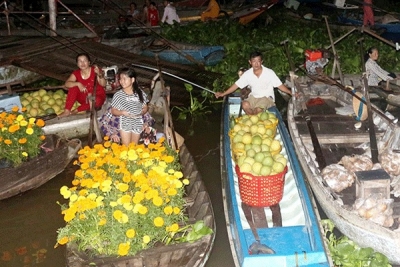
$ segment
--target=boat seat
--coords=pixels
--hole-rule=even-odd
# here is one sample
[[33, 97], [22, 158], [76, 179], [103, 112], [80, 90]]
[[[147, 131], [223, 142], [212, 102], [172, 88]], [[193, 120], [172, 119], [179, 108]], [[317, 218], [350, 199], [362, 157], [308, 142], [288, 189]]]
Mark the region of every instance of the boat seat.
[[8, 83], [1, 84], [0, 87], [1, 88], [5, 87], [7, 89], [5, 90], [0, 90], [0, 94], [7, 94], [11, 95], [13, 94], [11, 86], [16, 85], [25, 86], [25, 84], [23, 80], [19, 80], [17, 81], [16, 81]]

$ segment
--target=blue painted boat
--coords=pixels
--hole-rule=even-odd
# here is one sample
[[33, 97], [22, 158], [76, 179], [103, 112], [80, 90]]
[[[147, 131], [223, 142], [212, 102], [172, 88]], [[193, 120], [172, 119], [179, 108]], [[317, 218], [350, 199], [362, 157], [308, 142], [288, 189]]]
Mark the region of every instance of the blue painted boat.
[[[288, 161], [288, 168], [285, 178], [282, 200], [279, 202], [282, 226], [272, 226], [275, 220], [269, 207], [261, 207], [262, 212], [266, 215], [267, 223], [271, 227], [256, 228], [260, 240], [259, 244], [267, 245], [275, 254], [256, 254], [253, 250], [256, 238], [254, 232], [246, 216], [240, 195], [238, 178], [235, 169], [229, 134], [231, 116], [237, 117], [239, 113], [240, 97], [230, 97], [225, 100], [222, 117], [221, 148], [221, 167], [224, 207], [230, 244], [236, 267], [279, 266], [310, 266], [317, 267], [333, 265], [326, 251], [326, 244], [322, 235], [319, 220], [319, 215], [316, 210], [314, 201], [311, 197], [307, 187], [287, 129], [278, 110], [274, 107], [268, 111], [275, 113], [279, 121], [275, 139], [280, 140], [282, 147], [281, 153]], [[256, 220], [253, 214], [255, 224]]]
[[157, 53], [160, 59], [174, 63], [181, 64], [199, 64], [207, 66], [212, 66], [217, 64], [223, 59], [224, 55], [224, 46], [206, 46], [189, 44], [171, 41], [165, 42], [161, 40], [157, 40], [152, 42], [149, 46], [142, 51], [142, 55], [154, 58]]
[[[375, 24], [372, 28], [377, 30], [381, 29], [385, 30], [385, 33], [395, 33], [399, 34], [400, 32], [400, 21], [398, 20], [391, 23], [380, 23], [377, 19], [377, 17], [375, 17]], [[361, 14], [357, 17], [353, 17], [349, 15], [343, 14], [338, 17], [339, 24], [340, 23], [341, 23], [349, 25], [361, 26], [363, 25], [362, 14]], [[384, 21], [384, 19], [381, 20]]]

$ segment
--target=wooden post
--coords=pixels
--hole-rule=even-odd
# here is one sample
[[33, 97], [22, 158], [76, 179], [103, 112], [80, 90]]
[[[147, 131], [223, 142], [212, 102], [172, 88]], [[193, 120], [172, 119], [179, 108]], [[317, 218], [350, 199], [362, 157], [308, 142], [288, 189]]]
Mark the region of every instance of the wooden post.
[[56, 29], [57, 31], [57, 25], [56, 21], [57, 13], [57, 0], [48, 0], [49, 12], [49, 25], [51, 30], [50, 32], [50, 36], [57, 36]]

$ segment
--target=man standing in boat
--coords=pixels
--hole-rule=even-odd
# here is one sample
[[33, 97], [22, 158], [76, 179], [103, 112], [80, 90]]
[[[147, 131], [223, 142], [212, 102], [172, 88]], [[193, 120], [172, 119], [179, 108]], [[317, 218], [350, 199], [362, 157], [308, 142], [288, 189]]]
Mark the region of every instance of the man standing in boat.
[[243, 74], [233, 85], [223, 92], [216, 92], [215, 95], [217, 98], [226, 96], [234, 92], [236, 89], [241, 88], [249, 87], [251, 91], [247, 99], [242, 101], [242, 107], [246, 114], [250, 115], [257, 114], [268, 108], [275, 106], [275, 100], [274, 89], [275, 87], [291, 96], [291, 91], [282, 83], [273, 70], [262, 65], [263, 61], [262, 53], [258, 52], [253, 52], [250, 56], [249, 62], [252, 67]]

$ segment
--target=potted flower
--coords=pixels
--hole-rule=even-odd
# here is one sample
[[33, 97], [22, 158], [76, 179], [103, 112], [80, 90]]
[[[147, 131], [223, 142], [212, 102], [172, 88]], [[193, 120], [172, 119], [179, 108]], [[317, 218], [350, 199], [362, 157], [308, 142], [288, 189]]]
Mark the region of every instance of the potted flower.
[[16, 106], [12, 108], [11, 112], [6, 112], [4, 111], [0, 113], [0, 159], [13, 166], [17, 166], [30, 158], [36, 157], [40, 152], [40, 146], [45, 138], [43, 134], [42, 128], [45, 124], [42, 119], [28, 118], [25, 113], [26, 109], [22, 108], [21, 110]]
[[164, 139], [155, 144], [122, 146], [107, 140], [102, 144], [96, 144], [93, 148], [85, 147], [78, 152], [80, 158], [75, 162], [79, 167], [75, 173], [75, 177], [70, 187], [66, 186], [61, 187], [60, 193], [69, 202], [61, 205], [62, 213], [67, 226], [58, 230], [57, 246], [66, 244], [77, 247], [78, 250], [95, 257], [104, 256], [133, 256], [144, 250], [157, 246], [197, 240], [213, 231], [200, 221], [192, 225], [187, 223], [187, 215], [184, 211], [185, 207], [184, 188], [190, 181], [183, 176], [179, 162], [178, 152], [163, 144]]

